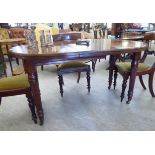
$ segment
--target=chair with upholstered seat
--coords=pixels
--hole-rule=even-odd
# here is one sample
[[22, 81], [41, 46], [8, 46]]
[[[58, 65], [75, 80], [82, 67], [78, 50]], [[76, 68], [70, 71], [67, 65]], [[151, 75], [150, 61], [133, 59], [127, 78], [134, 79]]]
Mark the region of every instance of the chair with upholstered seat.
[[[4, 28], [0, 28], [0, 40], [6, 39], [10, 39], [10, 37], [9, 30]], [[1, 49], [3, 53], [4, 56], [5, 54], [8, 58], [10, 63], [10, 67], [12, 68], [11, 60], [8, 54], [8, 51], [11, 47], [11, 45], [3, 45], [2, 44]], [[17, 58], [16, 61], [18, 65], [19, 63], [19, 62]]]
[[[88, 35], [87, 31], [86, 33], [80, 32], [69, 32], [67, 33], [62, 33], [55, 35], [53, 35], [53, 41], [54, 45], [61, 45], [63, 43], [68, 43], [68, 41], [75, 43], [77, 43], [75, 42], [79, 39], [91, 39], [91, 35]], [[86, 63], [91, 61], [92, 63], [92, 69], [94, 73], [95, 71], [96, 59], [92, 59], [94, 60], [87, 60], [85, 61]]]
[[11, 77], [9, 77], [6, 78], [6, 77], [0, 79], [0, 105], [2, 101], [2, 97], [12, 96], [25, 94], [27, 98], [32, 115], [32, 119], [36, 124], [37, 122], [37, 117], [35, 111], [35, 107], [33, 103], [33, 97], [31, 91], [30, 85], [28, 80], [28, 76], [25, 74], [20, 75]]
[[12, 76], [14, 76], [24, 74], [25, 71], [24, 70], [23, 66], [20, 66], [16, 67], [14, 70], [13, 68]]
[[63, 76], [64, 74], [77, 73], [78, 73], [78, 77], [77, 81], [79, 84], [80, 76], [81, 72], [86, 72], [87, 78], [87, 84], [88, 92], [90, 92], [90, 65], [87, 64], [82, 62], [68, 62], [58, 65], [57, 70], [58, 77], [59, 79], [60, 91], [62, 98], [63, 96], [63, 83], [64, 85]]
[[[11, 71], [13, 76], [19, 75], [24, 73], [24, 68], [20, 66], [18, 66], [15, 68], [12, 67], [12, 64], [10, 59], [9, 64], [10, 62]], [[5, 75], [6, 77], [7, 75], [7, 73], [6, 68], [7, 70], [5, 59], [4, 61], [4, 56], [1, 46], [0, 47], [0, 66], [3, 67], [3, 72]]]
[[[153, 89], [153, 79], [155, 68], [155, 62], [152, 67], [149, 66], [144, 63], [145, 59], [146, 59], [147, 55], [151, 48], [150, 49], [152, 41], [155, 40], [155, 35], [151, 33], [149, 33], [144, 35], [144, 41], [148, 44], [148, 48], [147, 48], [139, 62], [139, 63], [136, 75], [140, 77], [139, 78], [141, 84], [144, 89], [146, 89], [145, 85], [144, 84], [142, 76], [148, 74], [149, 76], [148, 85], [149, 83], [149, 89], [152, 96], [153, 97], [155, 97], [155, 95]], [[121, 63], [116, 63], [115, 67], [114, 76], [114, 90], [116, 86], [117, 72], [119, 72], [123, 77], [123, 82], [122, 86], [121, 101], [122, 101], [124, 97], [125, 91], [127, 85], [127, 81], [130, 75], [131, 66], [131, 62], [119, 62]]]
[[[149, 90], [151, 94], [152, 97], [155, 97], [155, 94], [153, 90], [153, 78], [155, 70], [155, 61], [154, 64], [151, 66], [148, 65], [143, 63], [139, 63], [138, 66], [136, 74], [136, 76], [139, 76], [139, 79], [141, 84], [144, 89], [146, 89], [145, 85], [144, 84], [142, 76], [148, 74], [149, 76], [149, 78], [148, 82]], [[125, 91], [127, 85], [127, 81], [130, 76], [131, 64], [131, 62], [118, 62], [120, 63], [116, 63], [115, 67], [114, 76], [114, 90], [116, 86], [117, 72], [119, 72], [123, 77], [122, 91], [121, 96], [121, 102], [122, 102], [124, 97]]]
[[[58, 64], [57, 67], [57, 72], [59, 80], [60, 90], [61, 96], [63, 96], [63, 83], [64, 85], [63, 79], [63, 75], [65, 74], [74, 73], [78, 73], [78, 78], [77, 82], [79, 82], [80, 78], [81, 72], [86, 72], [87, 76], [88, 90], [89, 93], [90, 89], [90, 65], [89, 65], [85, 63], [91, 61], [89, 60], [85, 61], [71, 62], [67, 62], [62, 64]], [[81, 33], [79, 32], [74, 32], [72, 33], [63, 33], [55, 35], [53, 35], [53, 39], [54, 45], [68, 44], [70, 42], [76, 43], [77, 39], [81, 39]]]
[[[13, 75], [19, 75], [23, 73], [24, 71], [24, 69], [20, 69], [22, 68], [18, 66], [17, 68], [13, 68], [12, 64], [12, 60], [11, 56], [9, 56], [8, 52], [11, 47], [11, 45], [7, 44], [2, 44], [0, 47], [0, 51], [2, 52], [3, 58], [4, 59], [6, 55], [8, 58], [12, 74]], [[9, 30], [5, 29], [2, 29], [1, 27], [0, 32], [0, 39], [10, 39], [10, 37], [13, 38], [17, 38], [15, 37], [22, 38], [24, 37], [23, 34], [24, 36], [23, 32], [24, 34], [24, 29], [22, 29], [18, 32], [21, 32], [16, 34], [15, 32], [19, 29], [15, 28], [13, 28]], [[19, 61], [16, 57], [16, 61], [19, 66]], [[22, 42], [25, 44], [25, 41]], [[5, 65], [5, 60], [4, 63]]]

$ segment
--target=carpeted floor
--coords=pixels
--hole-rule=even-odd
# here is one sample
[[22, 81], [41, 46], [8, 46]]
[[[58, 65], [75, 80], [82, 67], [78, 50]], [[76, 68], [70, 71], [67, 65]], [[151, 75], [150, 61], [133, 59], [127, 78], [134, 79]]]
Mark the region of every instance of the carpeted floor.
[[[96, 72], [91, 74], [91, 90], [90, 94], [87, 93], [86, 84], [86, 77], [83, 73], [79, 84], [76, 83], [77, 75], [68, 75], [64, 76], [64, 96], [65, 97], [61, 98], [59, 91], [58, 79], [56, 73], [56, 68], [54, 65], [46, 66], [44, 67], [44, 71], [41, 71], [39, 66], [38, 69], [40, 86], [41, 94], [45, 117], [45, 122], [43, 126], [35, 125], [31, 119], [31, 115], [28, 107], [26, 98], [24, 95], [11, 97], [7, 97], [2, 99], [2, 104], [0, 108], [0, 130], [15, 131], [13, 130], [21, 131], [26, 130], [32, 131], [41, 130], [58, 131], [56, 130], [66, 131], [75, 130], [82, 131], [80, 130], [88, 131], [119, 130], [155, 130], [155, 99], [150, 96], [149, 90], [143, 90], [140, 84], [138, 79], [137, 79], [132, 102], [128, 106], [125, 102], [127, 98], [121, 103], [120, 98], [122, 79], [120, 75], [118, 77], [116, 90], [110, 89], [112, 90], [107, 90], [108, 82], [108, 71], [105, 70], [108, 65], [108, 59], [106, 60], [102, 59], [100, 63], [99, 61], [96, 66]], [[154, 60], [154, 56], [148, 56], [147, 63], [152, 64]], [[146, 87], [148, 78], [146, 75], [145, 79]], [[155, 79], [154, 84], [155, 86]]]

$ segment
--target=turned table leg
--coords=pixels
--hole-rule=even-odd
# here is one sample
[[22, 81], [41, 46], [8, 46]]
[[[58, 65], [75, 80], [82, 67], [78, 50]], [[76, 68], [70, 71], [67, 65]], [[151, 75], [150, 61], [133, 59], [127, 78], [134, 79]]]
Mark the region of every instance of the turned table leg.
[[23, 63], [25, 71], [28, 75], [29, 80], [32, 92], [34, 104], [36, 108], [38, 117], [40, 122], [40, 125], [43, 125], [44, 121], [44, 115], [42, 105], [40, 93], [38, 78], [37, 72], [35, 64], [33, 64], [27, 60], [23, 60]]
[[113, 55], [110, 55], [109, 66], [108, 70], [109, 68], [109, 84], [108, 89], [110, 89], [112, 84], [113, 77], [113, 73], [115, 64], [115, 59]]
[[140, 57], [140, 53], [134, 53], [132, 58], [131, 67], [131, 71], [129, 83], [128, 98], [127, 102], [125, 103], [129, 104], [132, 99], [133, 95], [133, 93], [135, 82], [137, 69], [138, 65], [138, 61]]

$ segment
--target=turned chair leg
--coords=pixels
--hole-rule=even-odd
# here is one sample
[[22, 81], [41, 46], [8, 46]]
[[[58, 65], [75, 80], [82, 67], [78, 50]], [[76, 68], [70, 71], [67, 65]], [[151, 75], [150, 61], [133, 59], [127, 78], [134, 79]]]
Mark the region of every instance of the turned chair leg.
[[95, 71], [96, 60], [92, 60], [92, 69], [94, 73]]
[[2, 97], [0, 97], [0, 104], [1, 106]]
[[44, 68], [42, 64], [41, 67], [42, 72]]
[[152, 97], [155, 97], [155, 95], [153, 89], [153, 80], [154, 72], [150, 74], [149, 75], [149, 81], [148, 81], [150, 93], [151, 93]]
[[37, 122], [37, 117], [35, 111], [35, 107], [33, 102], [33, 98], [31, 94], [32, 93], [27, 93], [26, 95], [28, 102], [28, 104], [32, 114], [32, 119], [36, 125]]
[[115, 67], [114, 74], [114, 83], [113, 84], [115, 90], [116, 85], [117, 75], [118, 71], [117, 67]]
[[120, 98], [121, 96], [121, 103], [123, 100], [125, 95], [125, 91], [127, 84], [128, 76], [124, 76], [123, 78], [122, 91]]
[[94, 34], [94, 38], [97, 39], [97, 31], [95, 29]]
[[19, 65], [19, 59], [17, 57], [16, 60], [17, 65]]
[[86, 72], [87, 78], [87, 84], [88, 92], [90, 92], [90, 87], [91, 89], [90, 84], [90, 72]]
[[64, 81], [62, 77], [62, 83], [64, 86]]
[[63, 76], [62, 75], [58, 75], [59, 82], [60, 90], [61, 97], [63, 97]]
[[79, 83], [81, 75], [81, 72], [78, 72], [78, 76], [77, 83]]
[[146, 87], [143, 81], [142, 75], [140, 75], [139, 78], [139, 80], [144, 90], [145, 88], [146, 90]]

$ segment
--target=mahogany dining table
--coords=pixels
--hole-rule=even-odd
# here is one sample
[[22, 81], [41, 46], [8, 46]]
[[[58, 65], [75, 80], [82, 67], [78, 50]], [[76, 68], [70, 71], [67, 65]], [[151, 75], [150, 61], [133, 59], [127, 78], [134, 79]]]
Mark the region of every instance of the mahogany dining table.
[[102, 58], [108, 55], [110, 56], [109, 65], [109, 84], [108, 88], [110, 89], [112, 84], [114, 67], [116, 61], [118, 56], [120, 56], [120, 54], [128, 53], [133, 54], [132, 58], [131, 69], [131, 76], [129, 83], [128, 98], [127, 102], [128, 104], [131, 100], [133, 95], [134, 83], [135, 85], [136, 72], [138, 64], [138, 60], [140, 59], [141, 55], [141, 51], [143, 51], [147, 48], [147, 44], [142, 42], [134, 41], [122, 40], [100, 39], [84, 39], [90, 44], [76, 44], [76, 40], [75, 42], [65, 41], [51, 47], [37, 48], [30, 48], [27, 46], [22, 45], [11, 48], [9, 52], [13, 57], [22, 59], [25, 71], [28, 75], [29, 80], [32, 91], [33, 99], [34, 97], [34, 102], [39, 120], [40, 125], [43, 125], [44, 121], [44, 114], [41, 99], [38, 77], [36, 66], [46, 64], [55, 64], [72, 61], [85, 60], [89, 60], [100, 58]]

